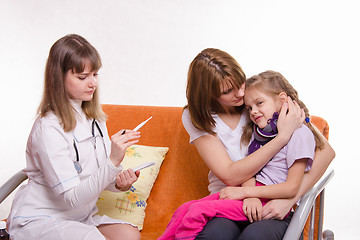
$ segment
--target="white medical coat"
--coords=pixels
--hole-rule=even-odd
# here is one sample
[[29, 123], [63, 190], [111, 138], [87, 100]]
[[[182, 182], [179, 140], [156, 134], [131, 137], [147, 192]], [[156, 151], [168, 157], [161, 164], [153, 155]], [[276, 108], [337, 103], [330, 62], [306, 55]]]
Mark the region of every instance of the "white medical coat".
[[[79, 103], [73, 105], [79, 115], [75, 129], [69, 132], [64, 131], [58, 119], [53, 113], [49, 113], [44, 117], [36, 119], [28, 139], [26, 154], [27, 166], [24, 170], [28, 176], [29, 180], [27, 184], [21, 187], [15, 196], [9, 218], [10, 232], [34, 220], [47, 218], [77, 221], [96, 226], [105, 223], [124, 223], [123, 221], [107, 217], [93, 216], [97, 212], [96, 203], [100, 193], [105, 189], [116, 191], [113, 179], [122, 169], [113, 165], [109, 158], [111, 144], [105, 122], [98, 122], [103, 134], [103, 139], [95, 126], [95, 137], [92, 136], [91, 126], [92, 120], [87, 119], [82, 111]], [[76, 154], [73, 144], [75, 140], [79, 155], [79, 162], [82, 168], [82, 172], [78, 173], [75, 168]]]

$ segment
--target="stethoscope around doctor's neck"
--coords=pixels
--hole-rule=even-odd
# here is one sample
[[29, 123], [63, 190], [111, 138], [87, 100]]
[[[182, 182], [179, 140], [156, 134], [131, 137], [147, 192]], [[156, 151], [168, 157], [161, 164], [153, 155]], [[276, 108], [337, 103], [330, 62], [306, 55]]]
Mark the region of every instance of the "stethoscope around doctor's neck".
[[[104, 147], [105, 154], [107, 155], [106, 152], [106, 147], [104, 141], [104, 137], [101, 129], [99, 125], [95, 119], [92, 122], [92, 124], [91, 129], [94, 147], [96, 148], [96, 142], [95, 131], [95, 127], [96, 127], [102, 139], [102, 140]], [[82, 168], [79, 162], [80, 158], [78, 149], [76, 143], [75, 138], [73, 141], [73, 145], [75, 150], [76, 156], [76, 161], [74, 162], [74, 166], [77, 172], [80, 173], [82, 172]], [[96, 157], [98, 161], [98, 157], [96, 153]]]

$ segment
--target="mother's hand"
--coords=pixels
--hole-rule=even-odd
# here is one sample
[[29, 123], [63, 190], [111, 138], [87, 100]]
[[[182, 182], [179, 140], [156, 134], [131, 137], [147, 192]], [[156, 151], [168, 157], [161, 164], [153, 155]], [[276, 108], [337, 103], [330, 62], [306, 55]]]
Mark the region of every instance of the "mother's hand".
[[295, 102], [289, 97], [288, 97], [286, 102], [283, 104], [280, 112], [277, 126], [278, 130], [278, 135], [283, 137], [285, 139], [289, 140], [291, 137], [294, 131], [301, 126], [305, 119], [305, 115], [304, 110], [300, 108], [298, 104]]
[[296, 202], [292, 199], [273, 199], [264, 205], [262, 211], [262, 219], [275, 219], [282, 220], [289, 212], [295, 203]]
[[119, 166], [119, 165], [122, 161], [125, 155], [126, 149], [130, 146], [138, 142], [138, 138], [140, 137], [140, 133], [136, 131], [128, 130], [121, 130], [113, 135], [111, 138], [111, 150], [110, 159], [115, 166]]

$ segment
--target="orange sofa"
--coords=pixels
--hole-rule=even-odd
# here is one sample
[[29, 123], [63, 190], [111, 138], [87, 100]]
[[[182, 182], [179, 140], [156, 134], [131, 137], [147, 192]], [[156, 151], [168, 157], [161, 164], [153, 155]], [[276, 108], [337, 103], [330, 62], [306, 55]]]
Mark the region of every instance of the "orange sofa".
[[[144, 224], [141, 233], [141, 240], [155, 240], [163, 233], [175, 210], [183, 203], [195, 199], [201, 198], [209, 194], [207, 189], [208, 183], [207, 175], [209, 170], [200, 157], [194, 145], [189, 144], [189, 137], [181, 122], [182, 107], [174, 107], [141, 106], [119, 105], [114, 105], [104, 104], [103, 109], [108, 116], [107, 126], [110, 137], [120, 129], [125, 128], [132, 129], [139, 123], [151, 116], [154, 116], [152, 120], [141, 128], [141, 138], [138, 144], [150, 146], [169, 147], [169, 150], [161, 166], [159, 174], [155, 182], [147, 202]], [[0, 203], [20, 184], [28, 178], [21, 170], [4, 184], [0, 188]], [[320, 216], [324, 216], [317, 209], [324, 209], [317, 206], [320, 204], [319, 195], [316, 206], [314, 239], [318, 239], [319, 232], [322, 235], [322, 220]], [[320, 130], [328, 138], [329, 128], [327, 122], [323, 119], [319, 117], [312, 116], [311, 120]], [[300, 224], [296, 221], [292, 221], [291, 227], [299, 228], [298, 234], [302, 228], [298, 226], [305, 226], [304, 235], [304, 239], [308, 239], [309, 219], [305, 225], [306, 222]], [[287, 231], [287, 235], [291, 235], [289, 239], [294, 239], [293, 231]], [[304, 215], [301, 219], [305, 220], [307, 215]]]
[[[148, 199], [145, 214], [144, 226], [141, 232], [141, 239], [146, 240], [153, 240], [160, 236], [164, 231], [174, 212], [178, 206], [187, 201], [200, 198], [209, 194], [207, 189], [208, 181], [207, 176], [209, 170], [200, 157], [194, 145], [189, 144], [189, 136], [183, 127], [181, 119], [182, 111], [181, 107], [136, 106], [126, 105], [112, 105], [104, 104], [103, 109], [108, 116], [108, 120], [107, 125], [110, 136], [123, 128], [133, 128], [139, 123], [151, 116], [154, 118], [141, 129], [141, 138], [138, 144], [152, 146], [169, 147], [169, 150], [161, 167], [160, 172]], [[325, 120], [319, 117], [312, 116], [311, 120], [320, 130], [328, 138], [328, 126]], [[315, 223], [315, 239], [317, 239], [317, 226]]]

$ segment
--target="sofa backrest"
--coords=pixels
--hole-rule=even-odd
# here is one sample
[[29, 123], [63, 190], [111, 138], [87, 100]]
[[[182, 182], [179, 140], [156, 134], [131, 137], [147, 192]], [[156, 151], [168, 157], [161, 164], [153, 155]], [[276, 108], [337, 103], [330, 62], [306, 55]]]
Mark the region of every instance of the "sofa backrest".
[[163, 233], [174, 212], [182, 203], [203, 197], [209, 194], [207, 189], [208, 183], [207, 175], [209, 170], [201, 159], [194, 145], [189, 144], [189, 136], [183, 126], [181, 121], [182, 111], [182, 107], [135, 106], [129, 105], [112, 105], [106, 104], [102, 106], [104, 111], [108, 116], [107, 127], [109, 132], [109, 136], [124, 128], [132, 129], [141, 122], [152, 116], [154, 117], [138, 131], [142, 133], [138, 144], [142, 145], [164, 147], [169, 147], [169, 150], [161, 167], [160, 172], [149, 197], [145, 214], [144, 228], [141, 233], [141, 239], [155, 239]]

